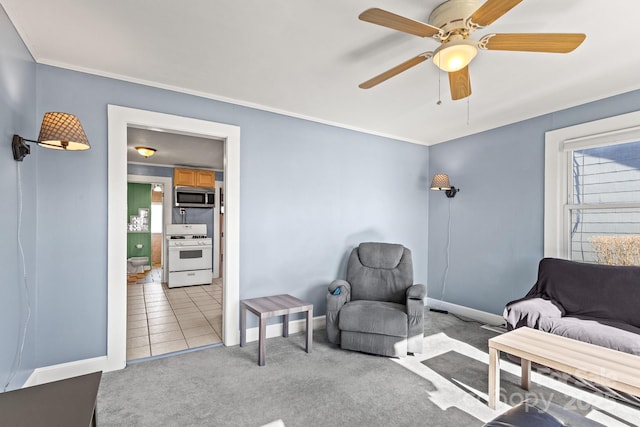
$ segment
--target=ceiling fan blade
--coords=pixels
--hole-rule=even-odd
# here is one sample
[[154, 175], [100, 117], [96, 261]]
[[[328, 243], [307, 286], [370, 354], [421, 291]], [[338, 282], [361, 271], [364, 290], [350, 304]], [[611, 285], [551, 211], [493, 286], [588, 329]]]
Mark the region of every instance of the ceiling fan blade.
[[363, 89], [368, 89], [375, 86], [404, 71], [428, 59], [432, 56], [432, 52], [426, 52], [408, 60], [366, 81], [360, 84], [359, 87]]
[[451, 96], [452, 100], [459, 100], [467, 97], [471, 95], [471, 88], [469, 70], [468, 66], [460, 70], [453, 72], [449, 72], [449, 80], [450, 84]]
[[586, 34], [550, 33], [533, 33], [531, 34], [498, 34], [485, 36], [487, 41], [485, 45], [481, 39], [480, 46], [486, 49], [491, 50], [522, 51], [538, 52], [561, 53], [569, 53], [578, 47], [586, 38]]
[[372, 8], [363, 12], [359, 15], [359, 19], [368, 22], [372, 23], [421, 37], [430, 37], [440, 32], [439, 28], [417, 21], [377, 8]]
[[470, 18], [471, 22], [481, 27], [484, 27], [489, 25], [502, 16], [522, 1], [523, 0], [487, 0], [484, 4], [473, 13]]

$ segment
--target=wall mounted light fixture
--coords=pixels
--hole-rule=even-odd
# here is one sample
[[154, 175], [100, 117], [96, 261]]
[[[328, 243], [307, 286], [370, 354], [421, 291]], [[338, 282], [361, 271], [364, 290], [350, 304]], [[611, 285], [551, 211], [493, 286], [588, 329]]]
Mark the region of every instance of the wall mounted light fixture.
[[449, 178], [447, 174], [435, 174], [432, 180], [431, 186], [431, 190], [437, 190], [441, 191], [444, 190], [447, 197], [451, 198], [455, 197], [455, 194], [461, 190], [455, 187], [450, 184]]
[[22, 161], [26, 155], [30, 154], [30, 146], [25, 141], [36, 143], [43, 147], [61, 150], [85, 150], [91, 147], [80, 122], [76, 116], [71, 114], [58, 112], [48, 112], [44, 115], [38, 139], [37, 141], [25, 139], [17, 135], [13, 135], [12, 146], [13, 156], [16, 161]]

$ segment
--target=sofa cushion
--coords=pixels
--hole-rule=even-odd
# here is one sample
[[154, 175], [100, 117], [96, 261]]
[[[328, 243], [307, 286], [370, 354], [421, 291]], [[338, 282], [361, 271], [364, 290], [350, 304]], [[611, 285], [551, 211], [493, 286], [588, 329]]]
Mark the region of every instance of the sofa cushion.
[[344, 305], [340, 311], [339, 318], [339, 329], [343, 331], [348, 331], [366, 333], [371, 333], [401, 337], [407, 337], [408, 320], [406, 312], [406, 306], [401, 304], [378, 301], [357, 300], [359, 301], [352, 301]]
[[585, 263], [551, 258], [545, 258], [539, 262], [538, 280], [526, 297], [538, 297], [554, 301], [561, 306], [567, 316], [574, 316], [601, 319], [608, 319], [640, 328], [640, 311], [637, 306], [640, 299], [640, 267], [632, 266], [615, 266]]
[[640, 329], [629, 325], [614, 322], [604, 319], [590, 319], [567, 316], [562, 318], [552, 317], [546, 317], [540, 318], [538, 325], [540, 330], [573, 339], [640, 356]]

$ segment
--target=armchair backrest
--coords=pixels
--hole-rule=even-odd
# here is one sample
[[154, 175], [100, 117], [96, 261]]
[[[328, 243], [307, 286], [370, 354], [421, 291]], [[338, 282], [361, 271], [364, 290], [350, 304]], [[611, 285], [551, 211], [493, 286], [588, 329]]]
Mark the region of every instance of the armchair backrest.
[[387, 301], [406, 304], [406, 289], [413, 285], [413, 271], [411, 254], [410, 250], [399, 244], [375, 243], [361, 243], [358, 247], [353, 249], [349, 259], [347, 271], [347, 280], [351, 286], [351, 300], [366, 300]]

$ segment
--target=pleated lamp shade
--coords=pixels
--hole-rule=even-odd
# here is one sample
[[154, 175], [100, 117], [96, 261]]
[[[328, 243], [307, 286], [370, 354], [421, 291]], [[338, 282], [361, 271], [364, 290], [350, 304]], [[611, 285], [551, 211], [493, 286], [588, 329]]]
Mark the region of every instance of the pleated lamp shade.
[[451, 188], [448, 175], [446, 174], [435, 174], [432, 181], [431, 185], [431, 189], [434, 190], [450, 190]]
[[80, 122], [76, 116], [68, 113], [52, 112], [48, 112], [44, 115], [38, 139], [38, 143], [47, 148], [66, 150], [85, 150], [90, 148], [90, 145], [82, 126]]

